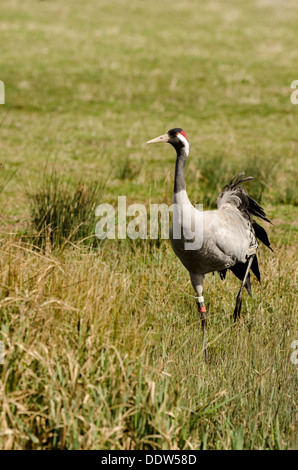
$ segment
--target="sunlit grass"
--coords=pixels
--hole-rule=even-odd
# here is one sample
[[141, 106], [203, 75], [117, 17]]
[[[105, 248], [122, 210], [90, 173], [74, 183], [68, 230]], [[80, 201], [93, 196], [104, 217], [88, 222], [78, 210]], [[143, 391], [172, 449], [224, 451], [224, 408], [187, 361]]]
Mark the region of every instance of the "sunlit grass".
[[[1, 80], [5, 83], [6, 105], [0, 107], [0, 143], [2, 168], [0, 174], [1, 241], [0, 326], [6, 361], [0, 368], [0, 448], [11, 449], [297, 449], [296, 430], [297, 407], [295, 393], [297, 366], [291, 362], [292, 342], [297, 339], [297, 315], [295, 273], [295, 245], [297, 238], [297, 107], [289, 101], [298, 55], [296, 44], [298, 8], [294, 2], [196, 0], [140, 2], [136, 0], [43, 2], [6, 0], [1, 7]], [[185, 128], [192, 146], [185, 175], [190, 201], [215, 208], [217, 193], [241, 170], [256, 178], [245, 186], [262, 204], [275, 226], [266, 226], [275, 254], [261, 246], [259, 255], [262, 283], [252, 280], [253, 300], [245, 294], [241, 322], [235, 327], [231, 316], [239, 283], [230, 272], [222, 282], [217, 274], [205, 276], [204, 293], [208, 315], [209, 364], [203, 360], [200, 322], [188, 275], [165, 240], [109, 240], [92, 247], [81, 242], [86, 236], [94, 237], [96, 203], [106, 202], [116, 206], [118, 195], [127, 195], [127, 203], [171, 203], [175, 154], [169, 146], [146, 147], [145, 141], [178, 126]], [[49, 228], [64, 230], [62, 243], [56, 243]], [[79, 234], [80, 223], [88, 221], [87, 233]], [[51, 184], [51, 169], [57, 173]]]
[[262, 252], [261, 261], [263, 276], [262, 286], [253, 283], [254, 299], [245, 298], [242, 320], [236, 328], [232, 321], [232, 309], [238, 282], [230, 275], [222, 285], [219, 276], [208, 275], [205, 286], [205, 296], [209, 313], [208, 334], [210, 361], [207, 365], [202, 357], [202, 335], [192, 291], [183, 268], [176, 264], [170, 250], [154, 250], [144, 256], [140, 247], [132, 258], [128, 249], [113, 247], [114, 255], [111, 262], [109, 245], [98, 251], [68, 250], [60, 254], [38, 252], [29, 245], [11, 239], [2, 244], [1, 268], [3, 275], [1, 298], [1, 323], [6, 355], [1, 377], [3, 404], [1, 424], [2, 446], [8, 448], [104, 448], [137, 449], [164, 448], [292, 448], [295, 444], [295, 402], [294, 393], [296, 369], [290, 360], [293, 332], [297, 322], [295, 304], [291, 289], [293, 272], [291, 258], [283, 247], [277, 256]]

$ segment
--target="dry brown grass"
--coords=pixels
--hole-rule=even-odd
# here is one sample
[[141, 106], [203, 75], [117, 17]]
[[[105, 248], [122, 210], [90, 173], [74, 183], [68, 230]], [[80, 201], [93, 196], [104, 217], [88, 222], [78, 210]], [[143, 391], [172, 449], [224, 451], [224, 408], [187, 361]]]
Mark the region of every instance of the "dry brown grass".
[[218, 276], [208, 276], [204, 296], [208, 299], [210, 364], [205, 364], [202, 355], [202, 339], [198, 317], [186, 274], [165, 244], [158, 250], [139, 247], [133, 257], [129, 247], [114, 243], [112, 260], [108, 243], [97, 251], [72, 246], [61, 252], [42, 252], [30, 245], [12, 237], [1, 240], [1, 270], [3, 274], [0, 300], [2, 335], [5, 346], [5, 363], [1, 368], [1, 392], [2, 402], [0, 438], [1, 448], [133, 449], [160, 448], [293, 448], [295, 444], [295, 384], [297, 369], [290, 361], [291, 349], [296, 323], [292, 258], [285, 248], [280, 247], [276, 256], [262, 252], [263, 284], [253, 285], [254, 299], [245, 299], [242, 320], [235, 329], [230, 317], [238, 283], [230, 277], [222, 284]]

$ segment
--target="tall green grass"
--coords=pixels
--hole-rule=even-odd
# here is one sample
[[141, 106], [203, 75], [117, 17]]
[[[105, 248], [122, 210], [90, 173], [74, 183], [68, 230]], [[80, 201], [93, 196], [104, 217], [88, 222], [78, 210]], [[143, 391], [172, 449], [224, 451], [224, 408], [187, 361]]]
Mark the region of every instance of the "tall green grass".
[[73, 242], [79, 240], [92, 245], [96, 243], [94, 230], [95, 224], [95, 208], [101, 203], [104, 187], [104, 183], [96, 182], [91, 182], [87, 184], [80, 181], [74, 185], [65, 181], [55, 171], [48, 175], [45, 174], [38, 189], [28, 194], [30, 202], [31, 228], [36, 235], [34, 243], [40, 246], [46, 246], [47, 238], [51, 245], [58, 246], [64, 245], [68, 242]]
[[[298, 5], [294, 2], [195, 0], [141, 2], [137, 0], [50, 2], [3, 0], [1, 4], [1, 79], [6, 85], [6, 104], [0, 107], [0, 152], [4, 168], [0, 173], [0, 251], [0, 340], [4, 342], [5, 362], [0, 368], [0, 448], [11, 449], [297, 449], [297, 366], [291, 362], [292, 342], [297, 339], [297, 313], [295, 273], [297, 201], [296, 178], [298, 106], [290, 103], [291, 81], [297, 78], [293, 66], [298, 61], [297, 37]], [[207, 304], [209, 364], [204, 363], [200, 322], [187, 273], [172, 252], [167, 240], [106, 240], [94, 245], [94, 206], [102, 202], [116, 205], [117, 195], [126, 195], [128, 203], [171, 203], [175, 156], [170, 146], [147, 147], [144, 142], [177, 126], [185, 128], [192, 146], [186, 170], [186, 184], [191, 201], [215, 208], [217, 193], [241, 170], [256, 178], [245, 187], [263, 205], [274, 226], [267, 227], [275, 254], [260, 248], [261, 285], [252, 280], [253, 300], [244, 294], [242, 319], [234, 328], [232, 314], [239, 283], [230, 272], [223, 283], [216, 274], [206, 276], [203, 293]], [[56, 175], [43, 178], [41, 171], [46, 161], [55, 163]], [[2, 184], [10, 174], [15, 175], [3, 188]], [[25, 191], [30, 184], [29, 200]]]

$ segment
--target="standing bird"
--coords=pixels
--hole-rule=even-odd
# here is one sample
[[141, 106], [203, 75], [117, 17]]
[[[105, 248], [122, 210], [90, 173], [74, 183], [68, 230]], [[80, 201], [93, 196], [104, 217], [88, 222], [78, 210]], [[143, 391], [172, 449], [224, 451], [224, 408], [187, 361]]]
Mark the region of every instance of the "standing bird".
[[258, 239], [271, 249], [269, 240], [266, 231], [252, 217], [253, 215], [271, 223], [260, 205], [249, 196], [239, 184], [254, 178], [244, 177], [244, 173], [235, 176], [219, 195], [217, 199], [217, 210], [200, 212], [190, 203], [185, 186], [185, 169], [186, 161], [190, 151], [190, 145], [185, 131], [180, 128], [173, 128], [167, 133], [149, 141], [146, 143], [169, 143], [175, 148], [177, 156], [176, 160], [173, 199], [174, 208], [173, 217], [173, 224], [170, 230], [170, 239], [173, 250], [183, 264], [189, 272], [192, 285], [197, 295], [197, 303], [204, 335], [204, 352], [207, 359], [206, 322], [206, 310], [203, 294], [203, 281], [206, 273], [219, 271], [221, 279], [225, 278], [227, 270], [230, 269], [241, 281], [241, 286], [237, 298], [234, 313], [234, 321], [240, 316], [243, 286], [252, 297], [250, 278], [250, 269], [260, 282], [260, 275], [257, 257]]

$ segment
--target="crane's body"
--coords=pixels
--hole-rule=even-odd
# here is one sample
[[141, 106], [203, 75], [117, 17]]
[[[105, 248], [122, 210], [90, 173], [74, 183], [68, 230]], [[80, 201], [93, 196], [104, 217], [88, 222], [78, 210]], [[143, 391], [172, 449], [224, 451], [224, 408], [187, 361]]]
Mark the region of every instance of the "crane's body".
[[[242, 292], [244, 285], [251, 296], [250, 270], [260, 279], [257, 257], [258, 239], [271, 249], [266, 231], [251, 217], [255, 215], [269, 222], [264, 211], [260, 205], [249, 196], [239, 184], [253, 178], [249, 177], [244, 178], [244, 172], [233, 178], [229, 185], [225, 187], [218, 197], [217, 202], [218, 210], [200, 212], [190, 203], [185, 186], [185, 166], [190, 149], [190, 145], [184, 131], [179, 128], [171, 129], [168, 133], [150, 141], [148, 143], [168, 142], [175, 148], [177, 155], [175, 170], [173, 201], [176, 212], [176, 217], [174, 212], [175, 226], [170, 228], [170, 240], [174, 252], [189, 272], [191, 281], [197, 296], [197, 300], [205, 337], [206, 317], [206, 310], [202, 294], [204, 275], [210, 272], [218, 271], [223, 279], [228, 269], [232, 271], [242, 282], [237, 298], [234, 314], [235, 321], [240, 315], [242, 296]], [[204, 350], [207, 358], [207, 349], [206, 340], [204, 340]]]
[[[229, 268], [238, 262], [245, 263], [247, 259], [247, 255], [257, 250], [257, 240], [248, 222], [244, 219], [239, 211], [233, 208], [224, 208], [212, 211], [205, 211], [197, 218], [202, 225], [202, 236], [203, 234], [202, 246], [196, 250], [185, 250], [186, 238], [176, 239], [173, 238], [173, 227], [170, 228], [170, 239], [173, 250], [180, 260], [190, 273], [206, 274], [210, 272], [219, 271]], [[192, 221], [196, 218], [196, 208], [191, 205], [191, 212], [193, 212]], [[184, 205], [182, 210], [186, 210]], [[183, 233], [183, 225], [181, 230]]]

